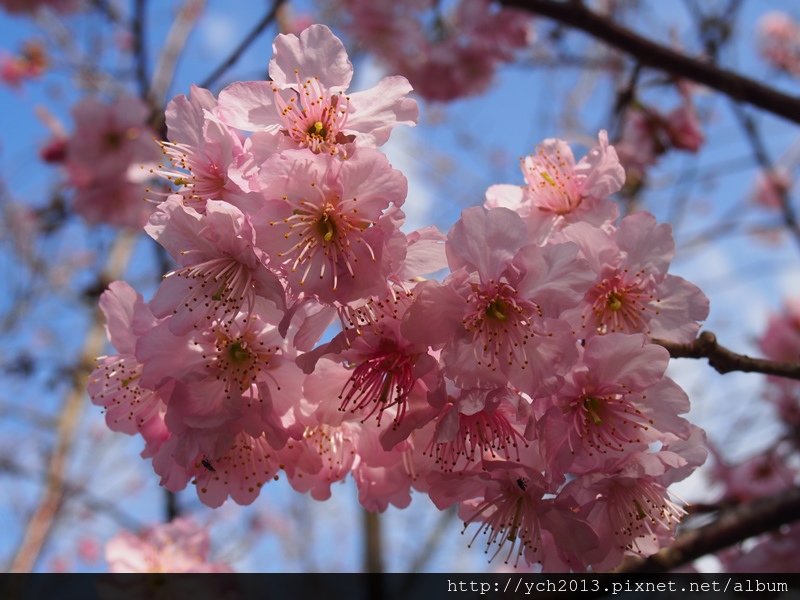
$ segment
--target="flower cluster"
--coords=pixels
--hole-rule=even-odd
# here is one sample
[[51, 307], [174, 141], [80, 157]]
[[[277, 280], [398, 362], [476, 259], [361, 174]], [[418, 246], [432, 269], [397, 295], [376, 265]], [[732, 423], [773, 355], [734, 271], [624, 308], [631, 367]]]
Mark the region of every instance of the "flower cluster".
[[795, 76], [800, 76], [800, 25], [788, 14], [777, 11], [773, 11], [763, 15], [758, 24], [758, 39], [760, 55], [770, 64], [777, 69]]
[[20, 51], [16, 54], [0, 53], [0, 80], [12, 87], [18, 87], [24, 82], [40, 77], [48, 67], [48, 58], [43, 47], [39, 42], [31, 40], [24, 43]]
[[70, 185], [74, 190], [73, 209], [91, 224], [106, 223], [121, 227], [140, 228], [145, 224], [153, 208], [152, 204], [143, 200], [147, 189], [146, 184], [152, 177], [147, 166], [158, 162], [160, 155], [154, 142], [155, 134], [147, 125], [149, 110], [143, 102], [133, 96], [122, 96], [107, 104], [95, 98], [86, 98], [73, 108], [74, 130], [68, 137], [59, 132], [42, 151], [42, 159], [52, 163], [63, 163]]
[[487, 89], [499, 64], [511, 61], [517, 51], [530, 45], [532, 36], [529, 16], [518, 10], [494, 7], [489, 0], [459, 0], [447, 15], [440, 3], [433, 0], [418, 0], [400, 3], [389, 0], [339, 0], [349, 33], [383, 61], [389, 70], [407, 75], [416, 92], [429, 100], [446, 101], [483, 92]]
[[106, 543], [105, 554], [110, 573], [180, 573], [231, 572], [231, 567], [223, 563], [213, 563], [209, 561], [209, 537], [206, 529], [187, 519], [177, 519], [169, 523], [158, 525], [137, 535], [126, 531], [120, 533]]
[[[526, 185], [493, 185], [484, 207], [468, 208], [445, 236], [433, 227], [402, 233], [406, 181], [379, 150], [397, 124], [414, 124], [418, 112], [404, 77], [387, 77], [370, 90], [348, 93], [353, 68], [340, 41], [323, 25], [313, 25], [298, 35], [277, 36], [267, 82], [233, 83], [218, 96], [196, 87], [167, 108], [169, 139], [161, 145], [168, 162], [155, 170], [177, 188], [153, 213], [144, 229], [169, 252], [177, 264], [148, 303], [124, 282], [114, 282], [99, 301], [116, 354], [102, 357], [90, 380], [90, 394], [113, 430], [141, 435], [163, 485], [175, 492], [193, 483], [204, 504], [252, 503], [265, 483], [283, 473], [296, 490], [326, 500], [333, 484], [352, 474], [363, 506], [372, 512], [409, 505], [412, 489], [429, 495], [439, 509], [458, 504], [463, 521], [486, 533], [487, 550], [513, 563], [541, 564], [545, 569], [612, 569], [628, 554], [649, 554], [668, 540], [683, 511], [671, 501], [666, 488], [702, 464], [701, 433], [682, 418], [690, 406], [684, 392], [665, 375], [669, 353], [650, 338], [691, 341], [708, 311], [707, 299], [695, 286], [667, 272], [674, 248], [670, 229], [643, 212], [619, 220], [612, 196], [624, 183], [624, 172], [606, 135], [578, 162], [566, 142], [549, 139], [521, 163]], [[319, 343], [329, 326], [338, 321], [338, 333]], [[447, 267], [443, 281], [424, 278]]]
[[627, 187], [633, 189], [637, 187], [650, 168], [658, 162], [659, 158], [669, 151], [674, 150], [696, 153], [705, 142], [705, 136], [692, 97], [692, 85], [685, 81], [680, 81], [676, 86], [681, 99], [680, 105], [665, 113], [652, 106], [636, 101], [626, 110], [619, 142], [616, 147], [622, 164], [628, 176]]

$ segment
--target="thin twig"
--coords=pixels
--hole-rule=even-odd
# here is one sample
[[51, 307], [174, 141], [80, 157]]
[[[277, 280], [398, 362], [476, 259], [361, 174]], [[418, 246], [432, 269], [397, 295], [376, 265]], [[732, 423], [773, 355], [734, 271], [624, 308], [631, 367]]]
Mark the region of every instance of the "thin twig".
[[[99, 513], [103, 513], [122, 527], [134, 531], [141, 529], [144, 523], [127, 513], [118, 506], [118, 502], [111, 501], [98, 497], [84, 487], [76, 485], [64, 478], [61, 482], [65, 501], [73, 498], [80, 499], [81, 505]], [[31, 472], [9, 458], [0, 458], [0, 472], [15, 476], [30, 478], [38, 478], [40, 474]]]
[[124, 25], [124, 21], [116, 8], [107, 0], [92, 0], [92, 5], [114, 23], [120, 25]]
[[800, 519], [800, 487], [794, 487], [779, 495], [771, 497], [754, 500], [722, 512], [715, 521], [705, 526], [687, 531], [679, 536], [672, 544], [646, 559], [628, 560], [619, 572], [665, 572], [686, 564], [702, 556], [716, 552], [748, 538], [768, 532]]
[[787, 190], [773, 184], [775, 172], [774, 164], [769, 155], [760, 132], [753, 118], [748, 114], [737, 103], [732, 103], [732, 109], [743, 130], [752, 150], [757, 162], [763, 171], [767, 182], [772, 185], [778, 196], [783, 220], [787, 229], [800, 248], [800, 224], [796, 213], [789, 199]]
[[222, 63], [206, 78], [199, 85], [204, 88], [209, 88], [231, 67], [238, 61], [246, 50], [276, 17], [279, 9], [285, 0], [274, 0], [271, 8], [245, 37], [242, 41]]
[[158, 58], [150, 87], [150, 98], [155, 107], [162, 107], [165, 101], [174, 77], [176, 67], [187, 40], [206, 4], [206, 0], [185, 0], [177, 14], [167, 35], [163, 49]]
[[443, 535], [457, 516], [457, 512], [455, 507], [451, 507], [440, 514], [436, 523], [429, 533], [419, 552], [415, 555], [407, 570], [407, 575], [402, 581], [399, 587], [392, 597], [395, 598], [405, 598], [412, 597], [415, 583], [419, 573], [424, 572], [428, 562], [433, 554], [439, 546]]
[[[80, 357], [76, 365], [70, 390], [60, 411], [56, 431], [56, 442], [49, 460], [44, 493], [27, 524], [25, 532], [9, 568], [10, 572], [31, 572], [52, 530], [65, 494], [64, 482], [68, 459], [72, 448], [81, 412], [85, 402], [85, 393], [88, 377], [95, 364], [96, 357], [101, 354], [106, 340], [104, 318], [98, 308], [86, 337]], [[123, 273], [135, 243], [136, 234], [127, 231], [120, 234], [111, 250], [102, 279], [108, 281], [119, 279]]]
[[748, 103], [794, 122], [800, 123], [800, 99], [733, 72], [685, 55], [644, 37], [585, 7], [579, 2], [558, 2], [551, 0], [500, 0], [504, 6], [520, 9], [549, 18], [582, 31], [628, 54], [644, 65], [669, 73], [676, 77], [688, 79], [717, 90], [735, 100]]
[[363, 571], [367, 573], [383, 573], [382, 546], [380, 520], [379, 514], [362, 509], [362, 516], [364, 540], [363, 567]]
[[145, 27], [147, 0], [135, 0], [134, 7], [134, 14], [131, 23], [131, 30], [135, 68], [136, 79], [140, 98], [144, 99], [148, 98], [149, 80], [147, 73], [147, 54], [145, 34]]
[[663, 340], [654, 339], [653, 342], [666, 348], [672, 358], [707, 358], [711, 366], [721, 374], [737, 371], [746, 372], [754, 372], [800, 380], [800, 363], [790, 363], [750, 357], [746, 355], [736, 353], [718, 344], [715, 334], [709, 331], [704, 331], [691, 343], [676, 343]]

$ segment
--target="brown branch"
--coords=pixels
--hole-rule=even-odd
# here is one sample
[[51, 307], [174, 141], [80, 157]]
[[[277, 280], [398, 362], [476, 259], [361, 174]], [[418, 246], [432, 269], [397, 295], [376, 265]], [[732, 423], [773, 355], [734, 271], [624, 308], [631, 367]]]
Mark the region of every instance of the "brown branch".
[[654, 42], [586, 8], [579, 2], [561, 2], [550, 0], [500, 0], [501, 4], [546, 17], [584, 32], [630, 55], [644, 65], [669, 73], [674, 76], [691, 80], [723, 93], [735, 100], [751, 104], [796, 123], [800, 123], [800, 99], [728, 70], [723, 69], [698, 59], [690, 57]]
[[[117, 523], [120, 527], [134, 531], [138, 531], [144, 526], [142, 522], [119, 507], [117, 502], [99, 497], [83, 486], [77, 485], [70, 481], [62, 479], [60, 483], [63, 488], [65, 502], [74, 499], [80, 502], [82, 507], [104, 514]], [[11, 459], [4, 457], [0, 459], [0, 472], [8, 475], [33, 479], [39, 478], [42, 474], [30, 471]]]
[[123, 25], [124, 21], [115, 6], [114, 6], [107, 0], [92, 0], [91, 3], [95, 8], [109, 19], [109, 20], [118, 25]]
[[645, 559], [627, 561], [620, 572], [636, 573], [669, 571], [705, 555], [716, 552], [748, 538], [774, 530], [783, 525], [800, 519], [800, 487], [794, 487], [782, 494], [745, 503], [721, 513], [715, 521], [705, 526], [685, 532], [677, 537], [673, 544]]
[[718, 344], [715, 334], [705, 330], [692, 343], [677, 343], [654, 339], [653, 342], [662, 346], [667, 349], [673, 358], [707, 358], [710, 365], [721, 374], [737, 371], [746, 372], [754, 372], [800, 380], [800, 364], [774, 361], [758, 358], [736, 353]]
[[166, 38], [163, 49], [158, 58], [150, 88], [150, 98], [155, 108], [162, 108], [174, 77], [175, 70], [182, 51], [191, 32], [205, 8], [206, 0], [185, 0], [178, 12]]
[[763, 138], [753, 118], [739, 105], [733, 104], [732, 109], [747, 138], [757, 162], [763, 171], [768, 182], [778, 194], [782, 218], [787, 229], [800, 248], [800, 224], [796, 213], [790, 201], [787, 190], [774, 184], [775, 168], [764, 143]]
[[144, 100], [148, 97], [149, 84], [147, 72], [147, 53], [145, 33], [145, 27], [147, 0], [135, 0], [134, 5], [134, 14], [131, 23], [131, 30], [135, 67], [136, 79], [140, 98]]
[[[104, 318], [98, 308], [86, 337], [80, 357], [76, 365], [70, 390], [59, 413], [56, 431], [56, 442], [49, 460], [43, 495], [28, 522], [22, 539], [12, 560], [9, 571], [18, 573], [31, 572], [51, 532], [64, 499], [65, 491], [64, 485], [67, 463], [73, 444], [81, 412], [85, 402], [85, 393], [88, 377], [95, 364], [96, 357], [101, 354], [106, 340]], [[120, 234], [110, 252], [103, 277], [107, 281], [117, 279], [122, 275], [135, 243], [135, 234], [126, 231]]]
[[383, 572], [384, 567], [382, 558], [382, 549], [380, 519], [379, 514], [364, 510], [362, 511], [363, 521], [364, 546], [363, 563], [363, 571], [366, 573], [374, 573], [379, 574]]
[[204, 80], [199, 85], [200, 87], [207, 88], [211, 87], [224, 73], [240, 59], [243, 54], [252, 43], [266, 28], [272, 21], [276, 19], [279, 10], [285, 0], [274, 0], [271, 8], [245, 37], [242, 41], [222, 63]]

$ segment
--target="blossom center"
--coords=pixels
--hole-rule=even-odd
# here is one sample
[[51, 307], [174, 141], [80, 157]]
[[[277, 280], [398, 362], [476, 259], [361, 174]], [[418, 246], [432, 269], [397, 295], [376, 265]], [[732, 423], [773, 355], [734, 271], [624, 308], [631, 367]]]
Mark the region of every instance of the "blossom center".
[[229, 360], [234, 364], [240, 365], [250, 360], [251, 354], [241, 341], [235, 341], [229, 345], [227, 351]]
[[300, 147], [309, 149], [315, 153], [327, 152], [334, 154], [342, 152], [341, 143], [354, 141], [354, 137], [344, 135], [342, 131], [347, 121], [349, 110], [349, 99], [341, 93], [333, 93], [325, 88], [316, 77], [301, 80], [296, 69], [297, 89], [291, 91], [294, 95], [286, 101], [282, 95], [288, 91], [273, 87], [276, 104], [285, 126], [283, 132]]
[[527, 493], [528, 482], [523, 478], [519, 478], [514, 482], [505, 486], [490, 497], [485, 498], [477, 507], [475, 513], [465, 521], [465, 529], [471, 522], [484, 521], [475, 533], [468, 546], [470, 547], [481, 533], [487, 533], [486, 554], [492, 546], [496, 545], [496, 550], [489, 560], [491, 562], [508, 544], [508, 549], [504, 561], [507, 565], [513, 556], [515, 566], [526, 552], [537, 554], [541, 541], [541, 529], [537, 514], [536, 502]]
[[309, 136], [316, 137], [321, 140], [325, 140], [327, 138], [328, 132], [324, 124], [320, 121], [316, 121], [308, 128], [307, 132]]
[[583, 408], [589, 416], [594, 424], [595, 425], [601, 425], [603, 421], [599, 413], [602, 403], [600, 399], [592, 397], [589, 397], [583, 400]]
[[660, 313], [656, 305], [660, 301], [653, 292], [653, 284], [642, 270], [631, 274], [626, 270], [605, 279], [594, 287], [589, 293], [589, 300], [594, 319], [594, 325], [600, 334], [611, 332], [635, 333], [639, 332], [649, 334], [648, 322], [651, 317]]
[[609, 296], [607, 302], [607, 307], [613, 311], [618, 311], [622, 308], [623, 304], [622, 300], [617, 293], [612, 292]]
[[507, 309], [502, 299], [495, 299], [494, 301], [490, 302], [485, 311], [488, 318], [499, 321], [506, 321], [508, 317], [506, 313]]
[[483, 288], [473, 284], [473, 290], [468, 299], [473, 308], [462, 321], [465, 330], [472, 334], [476, 350], [476, 359], [479, 365], [484, 364], [494, 369], [503, 362], [510, 366], [515, 363], [524, 369], [528, 365], [527, 344], [533, 333], [530, 317], [538, 312], [538, 307], [533, 303], [517, 297], [516, 292], [509, 284], [491, 282]]
[[333, 240], [336, 233], [336, 226], [331, 214], [332, 209], [328, 204], [317, 222], [317, 228], [324, 242], [330, 242]]

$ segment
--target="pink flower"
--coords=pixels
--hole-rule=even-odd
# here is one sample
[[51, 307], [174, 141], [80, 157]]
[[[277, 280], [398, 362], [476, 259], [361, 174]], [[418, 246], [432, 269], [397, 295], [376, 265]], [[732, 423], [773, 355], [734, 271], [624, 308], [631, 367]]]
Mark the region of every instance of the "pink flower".
[[231, 572], [230, 566], [224, 563], [214, 563], [209, 561], [209, 539], [208, 532], [188, 519], [177, 519], [169, 523], [157, 525], [137, 535], [124, 531], [118, 534], [106, 543], [105, 553], [110, 572], [117, 573], [180, 573]]
[[603, 199], [618, 191], [624, 183], [625, 175], [613, 147], [608, 144], [607, 134], [604, 130], [599, 133], [599, 144], [576, 164], [571, 149], [564, 141], [555, 139], [545, 140], [537, 149], [537, 154], [523, 158], [522, 167], [532, 202], [538, 208], [560, 215], [572, 213], [588, 198]]
[[229, 323], [241, 310], [251, 312], [258, 296], [268, 299], [283, 307], [283, 286], [267, 265], [267, 257], [255, 242], [255, 233], [248, 217], [235, 207], [225, 202], [208, 200], [205, 215], [183, 204], [181, 196], [173, 196], [158, 207], [145, 228], [148, 234], [165, 247], [181, 267], [166, 276], [151, 303], [152, 311], [159, 317], [171, 316], [168, 329], [175, 335], [185, 334], [193, 327], [217, 319]]
[[163, 422], [165, 406], [161, 395], [170, 391], [168, 387], [141, 387], [142, 365], [135, 357], [135, 348], [138, 338], [154, 327], [157, 322], [140, 295], [124, 282], [113, 282], [100, 298], [100, 307], [106, 318], [108, 336], [118, 355], [99, 357], [98, 365], [89, 377], [88, 391], [93, 403], [106, 409], [106, 423], [110, 429], [132, 435], [140, 432], [152, 448], [157, 448], [167, 435]]
[[442, 470], [458, 470], [477, 460], [503, 458], [520, 462], [520, 446], [528, 447], [521, 430], [527, 419], [528, 406], [527, 401], [507, 388], [486, 389], [472, 388], [460, 391], [458, 397], [448, 397], [449, 402], [437, 420], [436, 429], [426, 452], [434, 458]]
[[[461, 500], [459, 515], [465, 522], [465, 529], [472, 524], [479, 524], [472, 538], [470, 547], [482, 533], [486, 534], [486, 554], [495, 546], [490, 562], [500, 555], [506, 564], [518, 565], [521, 559], [529, 564], [541, 563], [545, 570], [564, 570], [578, 566], [582, 552], [598, 545], [595, 534], [582, 518], [563, 500], [544, 499], [548, 489], [545, 481], [540, 474], [525, 465], [502, 461], [485, 461], [483, 471], [440, 475], [432, 485], [431, 498], [441, 510], [455, 500]], [[442, 496], [445, 487], [451, 488]]]
[[616, 204], [607, 199], [610, 195], [620, 190], [625, 181], [625, 174], [614, 148], [608, 144], [607, 132], [600, 131], [598, 144], [576, 164], [572, 151], [565, 141], [556, 139], [545, 140], [538, 148], [535, 154], [522, 159], [521, 166], [527, 185], [523, 188], [507, 185], [497, 185], [490, 187], [486, 194], [486, 207], [505, 207], [515, 211], [525, 220], [534, 241], [543, 241], [553, 231], [559, 230], [568, 224], [580, 221], [602, 227], [617, 218]]
[[705, 138], [700, 121], [690, 95], [688, 91], [682, 93], [683, 103], [665, 116], [667, 134], [673, 148], [696, 153], [705, 142]]
[[664, 376], [670, 356], [663, 347], [647, 343], [643, 335], [608, 334], [587, 339], [581, 359], [551, 402], [552, 406], [538, 423], [538, 435], [543, 452], [552, 473], [583, 473], [601, 468], [612, 456], [616, 461], [626, 454], [645, 450], [649, 444], [662, 440], [666, 432], [680, 439], [688, 439], [690, 432], [689, 424], [678, 415], [689, 411], [688, 397], [674, 382]]
[[263, 185], [265, 198], [263, 209], [254, 217], [260, 225], [258, 232], [258, 245], [268, 253], [274, 266], [280, 265], [295, 293], [313, 294], [324, 303], [344, 303], [384, 292], [390, 266], [386, 247], [399, 224], [396, 216], [386, 212], [403, 204], [407, 191], [407, 183], [401, 173], [391, 168], [385, 156], [376, 150], [362, 149], [348, 161], [340, 161], [328, 156], [317, 156], [299, 151], [285, 151], [265, 164]]
[[281, 464], [277, 453], [264, 436], [252, 437], [240, 428], [239, 433], [235, 434], [228, 443], [210, 455], [200, 452], [185, 461], [185, 451], [179, 448], [180, 435], [172, 435], [153, 456], [153, 470], [161, 477], [160, 484], [170, 491], [177, 492], [183, 490], [191, 480], [202, 503], [213, 508], [220, 507], [230, 496], [237, 504], [248, 505], [255, 501], [264, 485], [277, 477]]
[[400, 509], [408, 507], [411, 502], [411, 479], [399, 455], [396, 463], [390, 466], [371, 466], [363, 462], [354, 469], [353, 474], [359, 494], [359, 502], [364, 509], [371, 512], [385, 512], [390, 504]]
[[755, 544], [746, 546], [742, 543], [718, 554], [725, 572], [734, 573], [791, 573], [796, 572], [797, 559], [800, 548], [798, 544], [800, 537], [800, 526], [796, 523], [771, 532], [757, 539]]
[[621, 562], [625, 555], [649, 556], [659, 550], [661, 546], [672, 538], [674, 529], [686, 512], [671, 500], [663, 478], [669, 468], [654, 454], [637, 454], [603, 472], [590, 473], [572, 480], [559, 494], [559, 498], [570, 498], [581, 506], [588, 522], [597, 534], [599, 543], [580, 557], [582, 562], [596, 571], [611, 570]]
[[245, 159], [245, 148], [238, 135], [216, 117], [217, 101], [209, 91], [193, 85], [189, 96], [178, 96], [169, 103], [165, 112], [169, 141], [160, 142], [164, 154], [172, 164], [172, 169], [160, 165], [155, 174], [166, 178], [178, 188], [178, 193], [202, 213], [206, 200], [224, 200], [235, 204], [245, 195], [239, 184], [232, 180], [230, 171], [239, 167]]
[[715, 463], [712, 473], [713, 479], [724, 484], [722, 500], [740, 502], [775, 495], [793, 486], [798, 476], [797, 469], [787, 464], [787, 456], [781, 456], [779, 452], [767, 451], [753, 456], [736, 464], [731, 464], [724, 460], [714, 451]]
[[122, 96], [107, 104], [92, 98], [85, 99], [74, 107], [75, 130], [67, 142], [65, 166], [72, 185], [76, 188], [75, 207], [90, 223], [106, 222], [117, 226], [140, 227], [145, 223], [152, 207], [141, 200], [145, 194], [144, 182], [149, 178], [145, 166], [158, 162], [158, 146], [153, 142], [154, 134], [146, 126], [149, 110], [141, 101], [133, 97]]
[[532, 37], [528, 15], [512, 9], [497, 9], [487, 0], [463, 0], [457, 3], [450, 14], [446, 14], [436, 3], [429, 0], [399, 3], [387, 1], [341, 0], [347, 14], [349, 32], [383, 60], [391, 70], [405, 74], [411, 81], [416, 91], [429, 100], [446, 101], [483, 92], [487, 89], [499, 64], [513, 59], [516, 51], [528, 45]]
[[588, 286], [590, 275], [584, 264], [577, 256], [577, 248], [570, 243], [545, 246], [526, 245], [525, 227], [518, 215], [504, 208], [489, 210], [476, 207], [465, 210], [448, 235], [447, 251], [451, 269], [458, 269], [441, 284], [430, 282], [421, 285], [403, 326], [403, 334], [409, 340], [443, 348], [442, 355], [446, 375], [463, 387], [512, 384], [529, 395], [553, 387], [560, 379], [559, 371], [575, 359], [574, 339], [565, 324], [556, 320], [563, 310], [574, 305]]
[[[340, 390], [340, 410], [350, 412], [359, 417], [363, 423], [377, 413], [377, 425], [380, 426], [384, 413], [388, 411], [392, 414], [392, 429], [402, 428], [405, 434], [392, 436], [386, 447], [388, 451], [411, 432], [402, 423], [411, 403], [412, 391], [430, 398], [431, 405], [440, 408], [441, 404], [433, 393], [438, 384], [437, 357], [431, 354], [427, 345], [411, 342], [405, 339], [400, 330], [402, 320], [413, 299], [413, 288], [407, 292], [394, 292], [382, 298], [370, 299], [368, 320], [364, 326], [344, 330], [329, 342], [300, 357], [297, 362], [310, 374], [320, 356], [326, 356], [340, 361], [351, 369], [349, 377]], [[413, 420], [415, 428], [422, 425], [419, 415]], [[427, 419], [433, 418], [437, 410], [427, 410]]]
[[702, 126], [692, 100], [692, 87], [687, 81], [680, 81], [675, 85], [681, 98], [681, 104], [666, 114], [655, 108], [636, 101], [625, 111], [621, 137], [616, 147], [622, 164], [628, 173], [629, 188], [635, 189], [645, 177], [647, 170], [655, 164], [661, 156], [671, 149], [693, 152], [697, 152], [705, 141]]
[[343, 44], [326, 26], [316, 24], [306, 29], [299, 36], [284, 34], [277, 36], [273, 46], [273, 57], [269, 65], [270, 82], [241, 82], [230, 85], [220, 93], [220, 116], [230, 125], [244, 130], [268, 132], [274, 146], [307, 148], [315, 153], [351, 155], [355, 147], [376, 147], [386, 142], [393, 127], [399, 123], [412, 125], [417, 121], [418, 110], [416, 102], [405, 96], [412, 90], [406, 79], [398, 76], [384, 78], [373, 89], [345, 95], [353, 73], [353, 68]]
[[697, 287], [681, 278], [666, 274], [675, 248], [669, 225], [656, 223], [655, 217], [647, 213], [637, 213], [624, 218], [618, 228], [611, 233], [580, 223], [571, 226], [563, 231], [563, 238], [577, 243], [582, 249], [582, 253], [598, 276], [595, 284], [587, 293], [583, 303], [564, 316], [579, 327], [584, 336], [616, 332], [629, 333], [644, 333], [652, 337], [687, 343], [695, 338], [701, 321], [708, 315], [708, 299]]
[[[771, 315], [767, 328], [760, 341], [760, 346], [766, 357], [775, 360], [785, 362], [800, 362], [800, 299], [791, 299], [786, 302], [782, 313]], [[775, 405], [781, 419], [791, 426], [800, 426], [800, 385], [797, 381], [776, 377], [769, 377], [766, 398]]]
[[259, 299], [251, 312], [238, 314], [230, 323], [213, 323], [186, 336], [177, 338], [170, 333], [167, 322], [159, 325], [137, 343], [137, 355], [143, 364], [142, 385], [159, 386], [172, 381], [172, 392], [165, 399], [167, 405], [166, 422], [172, 434], [178, 436], [176, 460], [186, 465], [200, 452], [213, 456], [225, 450], [239, 431], [243, 429], [255, 437], [265, 434], [271, 445], [279, 449], [291, 435], [294, 422], [293, 408], [300, 391], [302, 375], [294, 362], [294, 353], [276, 328], [281, 314], [267, 302]]
[[767, 328], [760, 341], [760, 346], [768, 359], [787, 362], [800, 362], [800, 298], [787, 300], [781, 313], [771, 315]]
[[307, 427], [301, 440], [290, 440], [281, 454], [285, 467], [287, 477], [293, 489], [301, 493], [308, 493], [316, 500], [323, 501], [331, 498], [331, 485], [336, 482], [343, 481], [359, 461], [358, 446], [362, 427], [356, 423], [344, 422], [336, 426], [321, 424], [311, 427]]
[[758, 35], [759, 51], [764, 59], [777, 69], [785, 71], [796, 76], [800, 75], [800, 26], [787, 14], [776, 11], [771, 11], [761, 17], [758, 24]]

